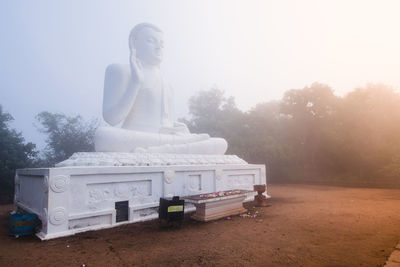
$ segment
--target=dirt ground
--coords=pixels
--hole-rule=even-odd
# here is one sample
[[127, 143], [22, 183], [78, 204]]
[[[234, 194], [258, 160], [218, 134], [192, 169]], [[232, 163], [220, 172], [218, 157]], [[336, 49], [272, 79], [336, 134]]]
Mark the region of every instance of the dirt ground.
[[234, 215], [231, 220], [223, 219], [212, 222], [202, 223], [191, 220], [188, 215], [180, 228], [161, 229], [157, 221], [126, 225], [105, 230], [83, 233], [73, 236], [40, 242], [36, 237], [22, 237], [18, 239], [8, 236], [8, 212], [12, 206], [0, 206], [0, 266], [83, 266], [131, 266], [135, 265], [144, 266], [333, 266], [382, 266], [400, 239], [400, 190], [368, 189], [305, 185], [270, 185], [269, 192], [272, 196], [269, 207], [255, 208], [250, 203], [245, 206], [254, 214], [258, 210], [259, 217], [253, 218], [242, 218]]

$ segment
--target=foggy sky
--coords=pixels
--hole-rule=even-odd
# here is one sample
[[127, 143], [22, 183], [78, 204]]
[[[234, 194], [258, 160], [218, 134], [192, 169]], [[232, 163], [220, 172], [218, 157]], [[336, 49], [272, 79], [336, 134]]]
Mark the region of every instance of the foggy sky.
[[285, 90], [302, 88], [316, 81], [328, 84], [340, 95], [371, 82], [381, 82], [399, 89], [400, 85], [400, 38], [398, 31], [400, 24], [400, 1], [270, 1], [194, 0], [98, 1], [61, 0], [31, 1], [1, 0], [0, 5], [0, 105], [16, 119], [12, 126], [23, 133], [25, 139], [43, 147], [43, 137], [33, 126], [35, 115], [41, 111], [60, 112], [69, 115], [81, 114], [87, 119], [101, 116], [104, 71], [107, 65], [113, 63], [129, 63], [128, 36], [130, 29], [138, 23], [147, 22], [155, 24], [164, 31], [165, 45], [162, 69], [165, 77], [175, 90], [176, 117], [186, 116], [187, 110], [187, 100], [197, 91], [215, 86], [226, 91], [226, 95], [234, 96], [239, 107], [245, 111], [260, 102], [281, 98]]

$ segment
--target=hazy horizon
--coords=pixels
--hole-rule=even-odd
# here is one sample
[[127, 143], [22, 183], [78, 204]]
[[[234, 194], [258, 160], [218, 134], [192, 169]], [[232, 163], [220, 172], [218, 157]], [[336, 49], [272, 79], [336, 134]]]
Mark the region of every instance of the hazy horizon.
[[198, 91], [216, 86], [225, 91], [227, 96], [234, 96], [239, 107], [244, 111], [261, 102], [280, 99], [286, 90], [302, 88], [315, 82], [325, 83], [333, 88], [338, 96], [369, 83], [383, 83], [398, 90], [400, 86], [400, 54], [398, 50], [400, 39], [397, 34], [400, 18], [397, 14], [400, 6], [399, 1], [303, 1], [299, 2], [291, 1], [157, 1], [137, 1], [3, 1], [0, 5], [0, 33], [4, 40], [0, 44], [0, 105], [16, 119], [12, 126], [23, 133], [26, 140], [38, 144], [39, 148], [43, 147], [43, 137], [33, 126], [35, 115], [42, 111], [57, 112], [73, 115], [81, 114], [84, 118], [101, 117], [104, 72], [107, 65], [113, 63], [128, 63], [129, 53], [127, 40], [130, 29], [138, 23], [147, 22], [155, 24], [165, 32], [165, 55], [162, 68], [165, 77], [175, 90], [176, 118], [187, 115], [187, 100]]

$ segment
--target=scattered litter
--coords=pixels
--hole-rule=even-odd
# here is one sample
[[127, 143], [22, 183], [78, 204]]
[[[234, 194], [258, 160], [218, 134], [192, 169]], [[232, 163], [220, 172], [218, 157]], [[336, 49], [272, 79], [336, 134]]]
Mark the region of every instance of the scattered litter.
[[240, 214], [240, 217], [243, 218], [255, 218], [260, 215], [258, 215], [258, 210], [257, 212], [256, 210], [254, 214], [251, 214], [251, 212]]
[[69, 248], [71, 246], [68, 245], [65, 247]]
[[206, 194], [202, 194], [201, 193], [200, 198], [211, 198], [227, 196], [238, 194], [242, 193], [241, 192], [240, 190], [230, 190], [228, 191], [221, 191], [213, 193]]
[[229, 216], [225, 219], [230, 220], [231, 220], [231, 217]]

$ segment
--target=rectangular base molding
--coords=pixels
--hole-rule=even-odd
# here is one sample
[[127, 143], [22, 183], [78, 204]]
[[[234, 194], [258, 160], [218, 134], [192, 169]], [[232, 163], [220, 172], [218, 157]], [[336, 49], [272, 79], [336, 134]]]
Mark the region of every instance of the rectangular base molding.
[[[206, 165], [142, 166], [98, 166], [66, 167], [17, 170], [15, 178], [15, 209], [37, 214], [41, 222], [41, 228], [37, 236], [44, 240], [58, 237], [71, 235], [76, 233], [113, 227], [128, 223], [144, 221], [158, 218], [159, 197], [188, 196], [235, 189], [252, 190], [254, 184], [266, 184], [265, 166], [248, 164], [224, 164]], [[209, 206], [202, 216], [206, 221], [222, 215], [224, 211], [217, 207]], [[227, 202], [226, 207], [237, 214], [243, 212], [242, 203]], [[194, 206], [189, 203], [185, 205], [185, 212], [194, 211]], [[251, 196], [243, 201], [253, 200]]]

